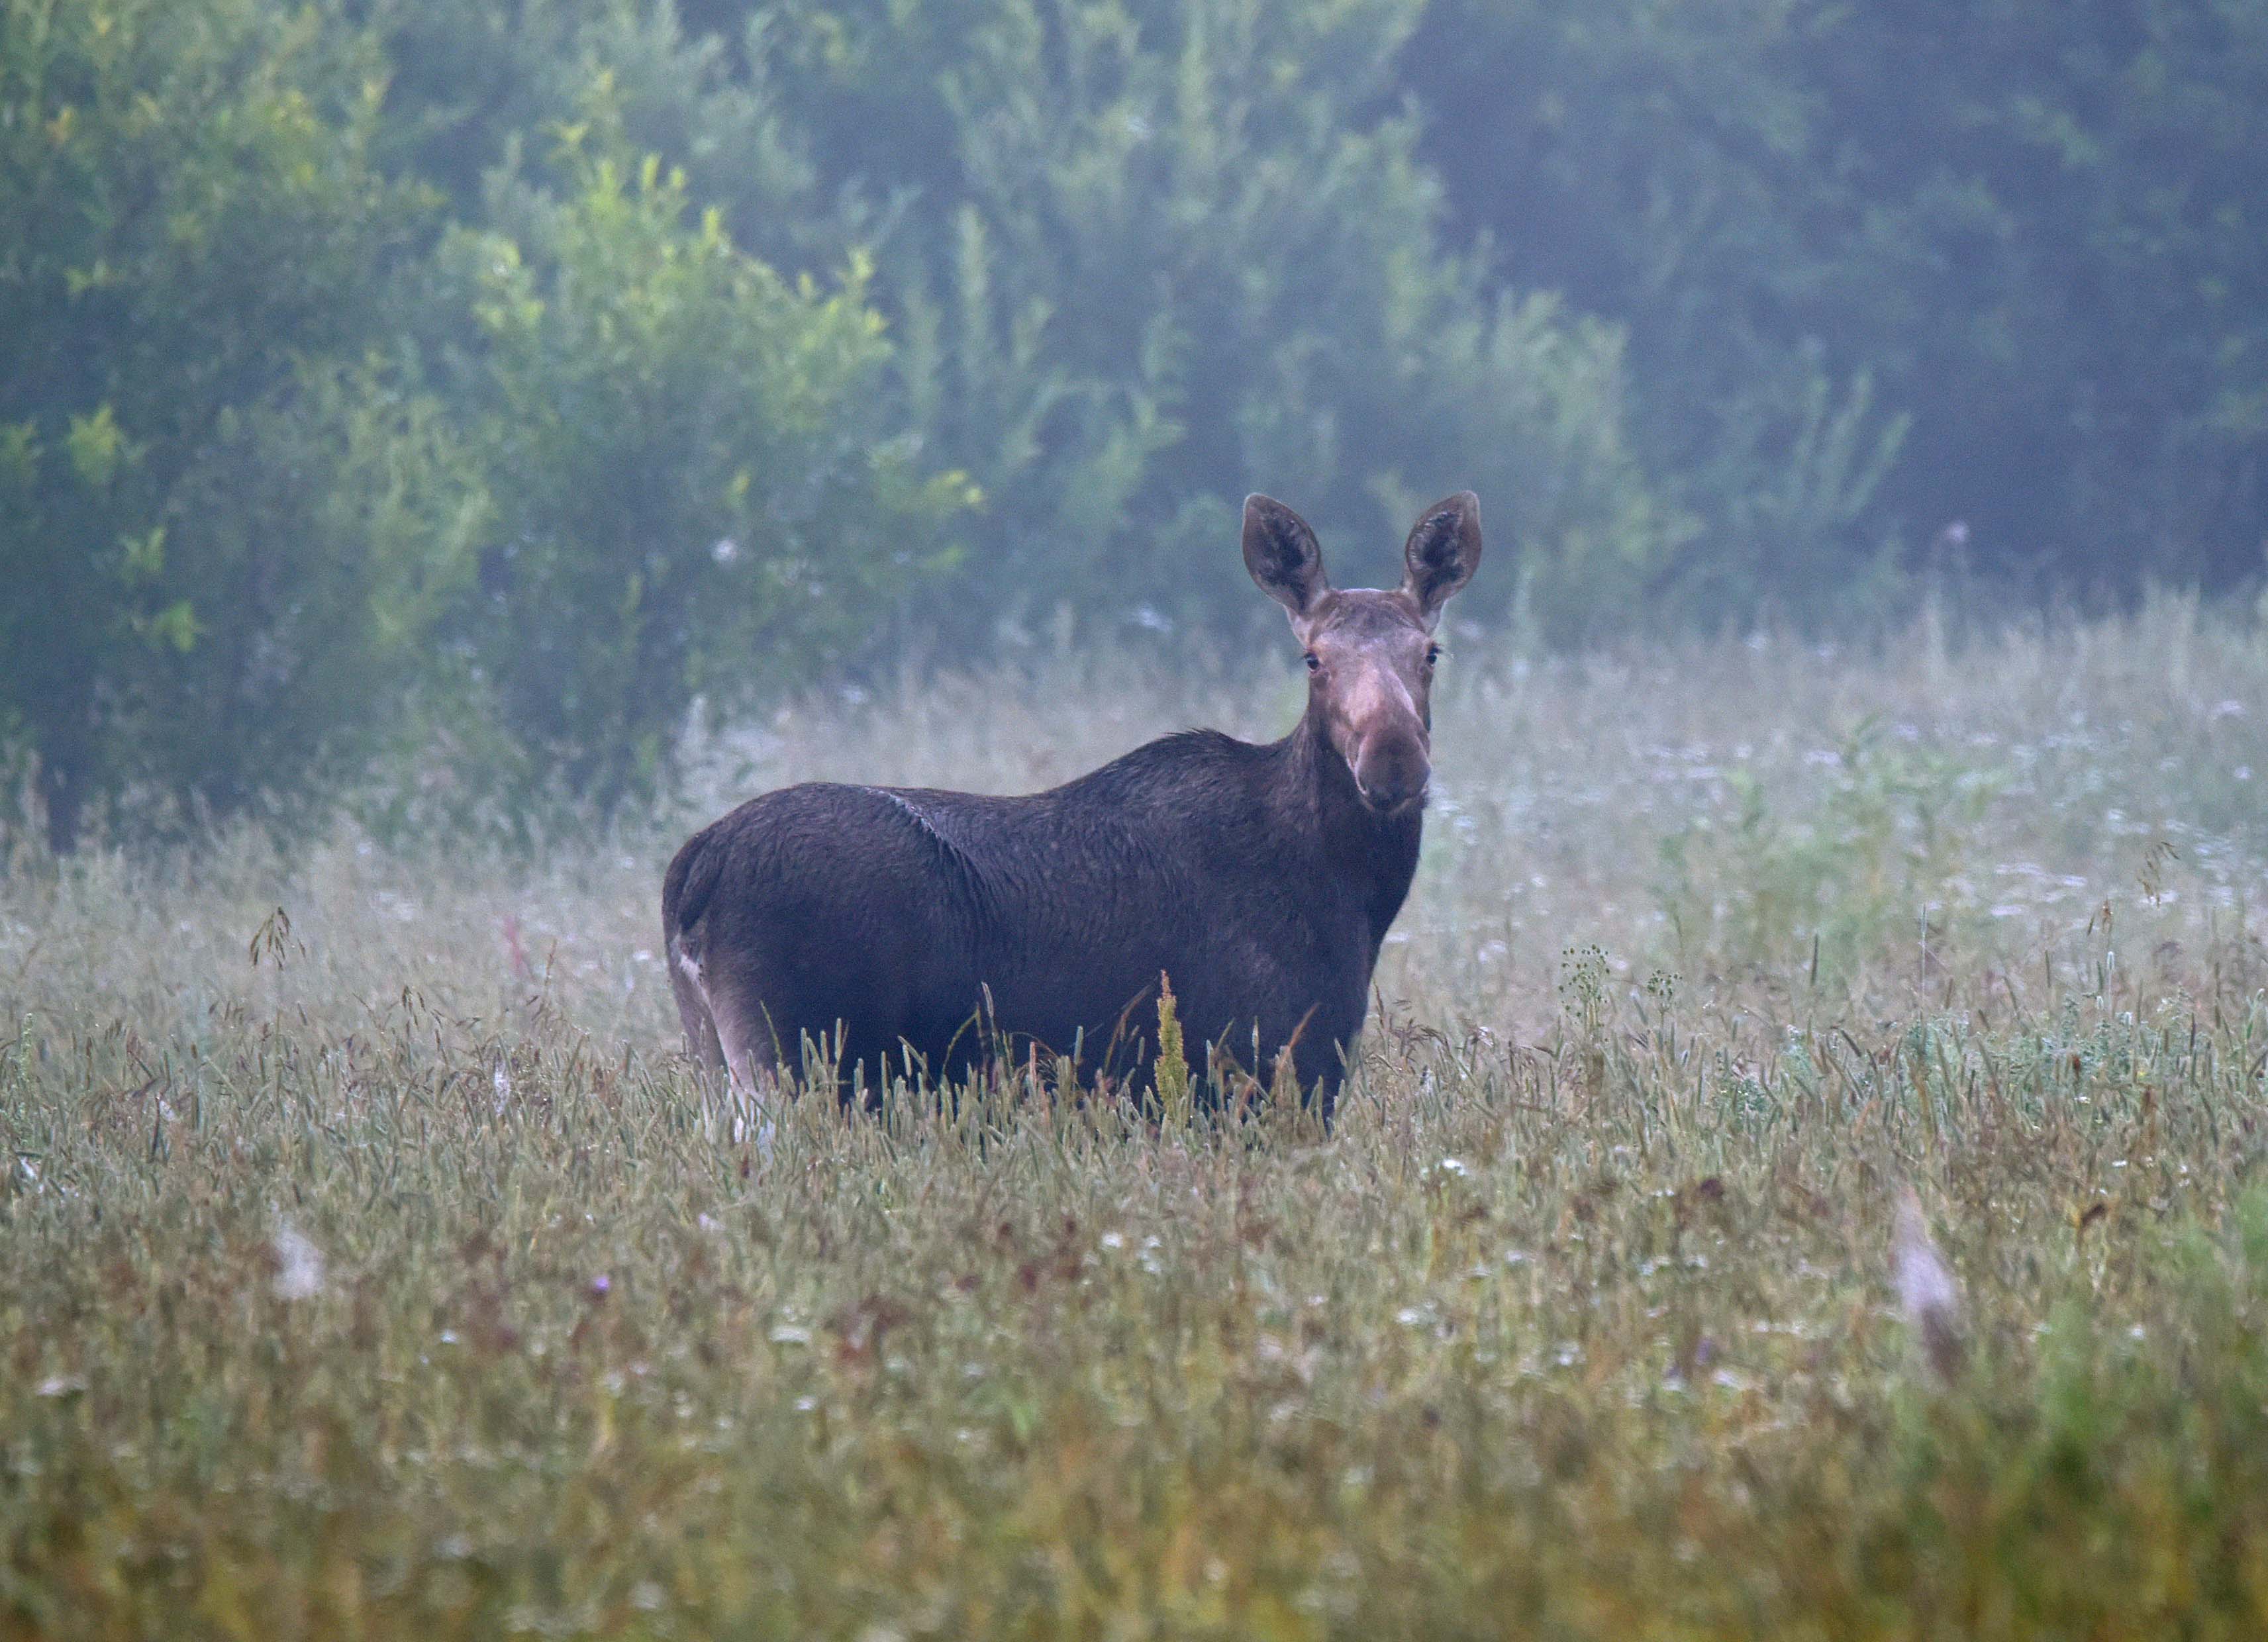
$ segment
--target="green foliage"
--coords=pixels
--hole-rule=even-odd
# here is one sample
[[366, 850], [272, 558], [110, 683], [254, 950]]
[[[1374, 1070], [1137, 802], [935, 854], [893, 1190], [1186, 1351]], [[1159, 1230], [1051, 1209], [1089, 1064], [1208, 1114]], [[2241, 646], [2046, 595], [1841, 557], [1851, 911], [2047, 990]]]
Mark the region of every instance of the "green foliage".
[[482, 591], [453, 622], [479, 694], [490, 701], [523, 764], [516, 784], [614, 801], [654, 790], [673, 741], [696, 696], [722, 709], [806, 678], [858, 635], [870, 612], [950, 562], [939, 525], [971, 497], [956, 475], [925, 476], [873, 411], [887, 346], [856, 262], [833, 292], [788, 280], [734, 247], [716, 209], [692, 210], [684, 174], [634, 157], [602, 125], [571, 130], [559, 161], [560, 193], [499, 186], [496, 230], [455, 235], [441, 256], [468, 294], [478, 338], [457, 366], [493, 515], [482, 544]]
[[662, 154], [687, 173], [694, 195], [725, 210], [726, 226], [737, 246], [778, 266], [840, 262], [855, 243], [852, 227], [816, 195], [805, 133], [784, 116], [771, 83], [763, 12], [747, 21], [747, 52], [711, 30], [743, 33], [740, 20], [714, 17], [701, 29], [680, 22], [700, 7], [660, 5], [644, 0], [368, 0], [363, 8], [390, 69], [380, 153], [389, 170], [430, 180], [446, 190], [457, 219], [474, 224], [487, 218], [494, 178], [550, 151], [557, 130], [590, 118], [593, 85], [604, 84], [607, 112], [632, 151]]
[[1138, 610], [1232, 623], [1251, 607], [1231, 542], [1241, 496], [1259, 488], [1292, 497], [1338, 548], [1335, 569], [1351, 583], [1394, 573], [1393, 552], [1417, 507], [1468, 484], [1487, 498], [1492, 538], [1521, 555], [1476, 590], [1474, 611], [1505, 601], [1524, 578], [1553, 630], [1568, 637], [1612, 622], [1663, 563], [1683, 528], [1653, 497], [1623, 438], [1620, 342], [1614, 330], [1489, 287], [1478, 261], [1446, 254], [1437, 188], [1415, 158], [1413, 121], [1376, 110], [1391, 93], [1394, 53], [1418, 15], [1405, 0], [1326, 7], [1236, 0], [1135, 5], [1009, 1], [916, 11], [875, 4], [793, 8], [776, 33], [796, 55], [810, 116], [870, 188], [917, 188], [880, 288], [902, 315], [907, 407], [926, 445], [976, 475], [990, 501], [964, 581], [975, 622], [1059, 599], [1109, 619]]
[[[722, 708], [805, 675], [946, 552], [934, 522], [967, 501], [966, 482], [922, 468], [873, 409], [886, 350], [857, 264], [834, 294], [783, 277], [733, 245], [718, 207], [693, 208], [685, 179], [629, 144], [671, 79], [717, 54], [674, 46], [666, 20], [625, 6], [595, 10], [559, 37], [581, 55], [544, 63], [526, 107], [557, 107], [579, 64], [617, 57], [579, 80], [558, 195], [517, 181], [515, 137], [488, 186], [487, 225], [442, 229], [448, 196], [403, 169], [437, 105], [387, 96], [389, 10], [366, 32], [337, 13], [247, 0], [113, 7], [11, 0], [0, 36], [0, 646], [10, 655], [0, 711], [38, 755], [55, 838], [68, 841], [89, 801], [124, 803], [136, 821], [328, 798], [379, 748], [438, 733], [456, 774], [514, 802], [541, 787], [612, 802], [650, 784], [696, 694]], [[762, 124], [748, 95], [718, 91], [686, 115], [711, 147]]]
[[242, 804], [257, 790], [302, 797], [365, 739], [379, 696], [404, 652], [378, 617], [380, 599], [449, 546], [409, 529], [364, 528], [420, 452], [379, 449], [424, 413], [388, 405], [387, 372], [324, 362], [354, 357], [394, 264], [424, 217], [423, 191], [387, 182], [370, 163], [380, 63], [320, 14], [252, 0], [124, 0], [104, 5], [10, 0], [0, 10], [0, 713], [20, 723], [37, 753], [58, 836], [69, 836], [85, 804], [104, 798]]
[[[1432, 108], [1426, 151], [1461, 210], [1500, 235], [1511, 269], [1629, 328], [1642, 451], [1706, 522], [1684, 562], [1713, 605], [1738, 609], [1763, 599], [1815, 612], [1846, 598], [1849, 567], [1929, 554], [2132, 590], [2143, 576], [2225, 584], [2260, 568], [2268, 262], [2259, 254], [2268, 176], [2253, 159], [2268, 140], [2268, 11], [2229, 0], [2164, 0], [2039, 8], [2008, 0], [1961, 9], [1792, 0], [1563, 5], [1550, 0], [1438, 0], [1409, 53], [1405, 73]], [[1817, 452], [1821, 410], [1848, 421], [1852, 453], [1814, 506], [1781, 500]], [[1477, 130], [1456, 112], [1485, 104], [1495, 112]]]
[[1265, 618], [1233, 550], [1239, 497], [1266, 489], [1312, 517], [1344, 581], [1381, 580], [1414, 510], [1457, 488], [1481, 492], [1493, 552], [1458, 621], [1513, 620], [1560, 647], [1649, 626], [1878, 615], [1949, 572], [2036, 592], [2251, 578], [2268, 512], [2266, 11], [2233, 0], [1932, 8], [1808, 0], [0, 0], [0, 724], [37, 761], [58, 840], [92, 807], [139, 828], [228, 809], [320, 807], [387, 748], [394, 819], [423, 824], [444, 792], [522, 831], [539, 791], [608, 808], [657, 790], [695, 702], [736, 711], [828, 665], [1012, 643], [1061, 607], [1092, 630], [1196, 624], [1217, 643]]

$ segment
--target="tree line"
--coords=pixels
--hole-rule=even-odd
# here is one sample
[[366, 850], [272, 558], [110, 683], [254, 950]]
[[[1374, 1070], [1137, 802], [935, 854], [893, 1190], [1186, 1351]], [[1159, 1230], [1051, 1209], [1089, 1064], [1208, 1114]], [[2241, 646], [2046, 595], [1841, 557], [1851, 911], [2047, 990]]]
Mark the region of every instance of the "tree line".
[[1478, 489], [1506, 562], [1474, 607], [1570, 644], [1655, 621], [1833, 620], [1889, 610], [1932, 568], [1986, 576], [2009, 597], [2123, 595], [2150, 577], [2227, 587], [2260, 569], [2268, 439], [2268, 11], [2237, 0], [1986, 1], [1955, 12], [1909, 0], [0, 0], [0, 740], [36, 778], [57, 842], [94, 814], [158, 828], [247, 808], [288, 818], [392, 769], [381, 801], [398, 820], [524, 816], [544, 796], [609, 807], [653, 793], [696, 706], [725, 714], [860, 658], [989, 653], [1069, 610], [1089, 633], [1242, 630], [1252, 604], [1233, 549], [1236, 502], [1251, 488], [1294, 498], [1361, 580], [1387, 571], [1394, 526], [1437, 494]]

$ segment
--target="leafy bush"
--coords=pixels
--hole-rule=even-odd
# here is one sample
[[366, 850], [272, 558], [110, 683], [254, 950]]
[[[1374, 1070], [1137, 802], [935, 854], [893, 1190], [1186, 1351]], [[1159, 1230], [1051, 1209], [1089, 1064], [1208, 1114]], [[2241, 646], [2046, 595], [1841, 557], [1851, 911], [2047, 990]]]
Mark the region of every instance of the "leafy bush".
[[[740, 253], [714, 209], [695, 210], [684, 176], [631, 148], [624, 91], [597, 71], [552, 192], [496, 171], [483, 226], [444, 227], [442, 192], [386, 173], [419, 116], [388, 106], [378, 41], [328, 11], [285, 11], [263, 0], [105, 9], [11, 3], [0, 37], [0, 233], [12, 248], [0, 290], [1, 720], [38, 755], [54, 837], [69, 842], [88, 802], [128, 803], [137, 822], [327, 799], [379, 747], [441, 733], [465, 755], [449, 761], [510, 806], [541, 787], [613, 802], [650, 783], [696, 696], [724, 707], [804, 676], [951, 552], [936, 525], [970, 498], [965, 482], [921, 468], [884, 414], [879, 370], [888, 351], [858, 264], [831, 295]], [[619, 7], [575, 37], [630, 50]]]
[[354, 515], [384, 512], [400, 464], [374, 448], [423, 424], [423, 412], [388, 408], [378, 374], [342, 368], [367, 342], [388, 276], [426, 218], [425, 191], [384, 179], [371, 163], [381, 67], [354, 34], [269, 0], [122, 0], [100, 6], [7, 0], [0, 13], [0, 717], [14, 717], [37, 751], [55, 833], [68, 839], [86, 804], [137, 789], [164, 800], [239, 803], [256, 788], [301, 794], [364, 733], [402, 653], [373, 608], [387, 590], [422, 573], [394, 556], [447, 551], [415, 532], [354, 527]]
[[[1418, 13], [1405, 0], [1327, 7], [1235, 1], [1061, 7], [992, 0], [935, 15], [870, 4], [787, 8], [780, 49], [796, 51], [799, 105], [844, 183], [911, 193], [907, 221], [886, 248], [877, 291], [903, 316], [906, 409], [925, 445], [978, 476], [990, 501], [966, 573], [963, 629], [1057, 600], [1113, 618], [1135, 611], [1235, 624], [1251, 607], [1231, 543], [1241, 496], [1263, 487], [1293, 499], [1337, 547], [1334, 570], [1350, 582], [1391, 573], [1406, 518], [1435, 496], [1469, 485], [1484, 495], [1493, 541], [1518, 550], [1551, 626], [1568, 637], [1612, 622], [1660, 567], [1683, 527], [1654, 497], [1623, 435], [1621, 347], [1613, 329], [1491, 288], [1479, 261], [1446, 254], [1438, 189], [1415, 157], [1415, 121], [1377, 111], [1394, 93], [1393, 55]], [[1477, 596], [1503, 602], [1518, 582], [1510, 552]]]
[[478, 339], [454, 367], [491, 508], [477, 596], [449, 626], [475, 697], [497, 714], [521, 764], [506, 786], [555, 785], [606, 806], [654, 787], [677, 731], [696, 696], [716, 708], [743, 704], [762, 689], [802, 681], [857, 635], [870, 612], [951, 562], [942, 524], [974, 497], [958, 475], [925, 475], [907, 441], [887, 438], [876, 402], [887, 346], [856, 264], [834, 292], [787, 279], [733, 246], [716, 209], [692, 213], [684, 174], [578, 129], [566, 139], [559, 194], [500, 184], [493, 215], [505, 228], [455, 235], [442, 255], [468, 296]]
[[1379, 579], [1411, 511], [1457, 487], [1481, 491], [1494, 555], [1461, 620], [1513, 619], [1559, 647], [1643, 626], [1881, 616], [1945, 572], [2031, 595], [2255, 578], [2268, 520], [2268, 259], [2262, 256], [2268, 11], [2222, 0], [2037, 9], [1992, 0], [1948, 22], [1924, 7], [1633, 0], [0, 0], [0, 756], [33, 756], [58, 841], [93, 806], [148, 828], [202, 810], [320, 808], [376, 747], [407, 748], [461, 798], [506, 814], [555, 789], [604, 809], [652, 790], [695, 701], [737, 710], [835, 658], [977, 652], [1061, 607], [1094, 627], [1200, 625], [1216, 643], [1263, 619], [1230, 547], [1245, 490], [1285, 494], [1320, 526], [1344, 580]]

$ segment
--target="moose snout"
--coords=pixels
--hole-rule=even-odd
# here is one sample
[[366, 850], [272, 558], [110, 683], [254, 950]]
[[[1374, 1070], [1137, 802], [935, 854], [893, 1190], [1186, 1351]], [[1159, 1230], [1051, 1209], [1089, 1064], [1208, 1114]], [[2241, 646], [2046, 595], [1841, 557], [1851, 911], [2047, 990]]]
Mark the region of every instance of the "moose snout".
[[1356, 786], [1365, 804], [1378, 813], [1394, 813], [1424, 800], [1430, 775], [1430, 762], [1423, 748], [1415, 743], [1399, 740], [1366, 744], [1353, 768]]

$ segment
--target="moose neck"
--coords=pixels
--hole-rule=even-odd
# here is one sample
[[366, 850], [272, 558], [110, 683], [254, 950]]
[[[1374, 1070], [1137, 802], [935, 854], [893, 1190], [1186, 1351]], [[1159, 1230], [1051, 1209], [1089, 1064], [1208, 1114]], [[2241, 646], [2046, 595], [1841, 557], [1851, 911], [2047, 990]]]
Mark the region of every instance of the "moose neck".
[[1302, 828], [1314, 838], [1323, 869], [1359, 894], [1369, 916], [1373, 954], [1403, 902], [1415, 871], [1422, 829], [1422, 807], [1416, 806], [1395, 814], [1380, 814], [1363, 801], [1346, 762], [1333, 745], [1319, 703], [1312, 702], [1300, 725], [1281, 744], [1284, 799]]

